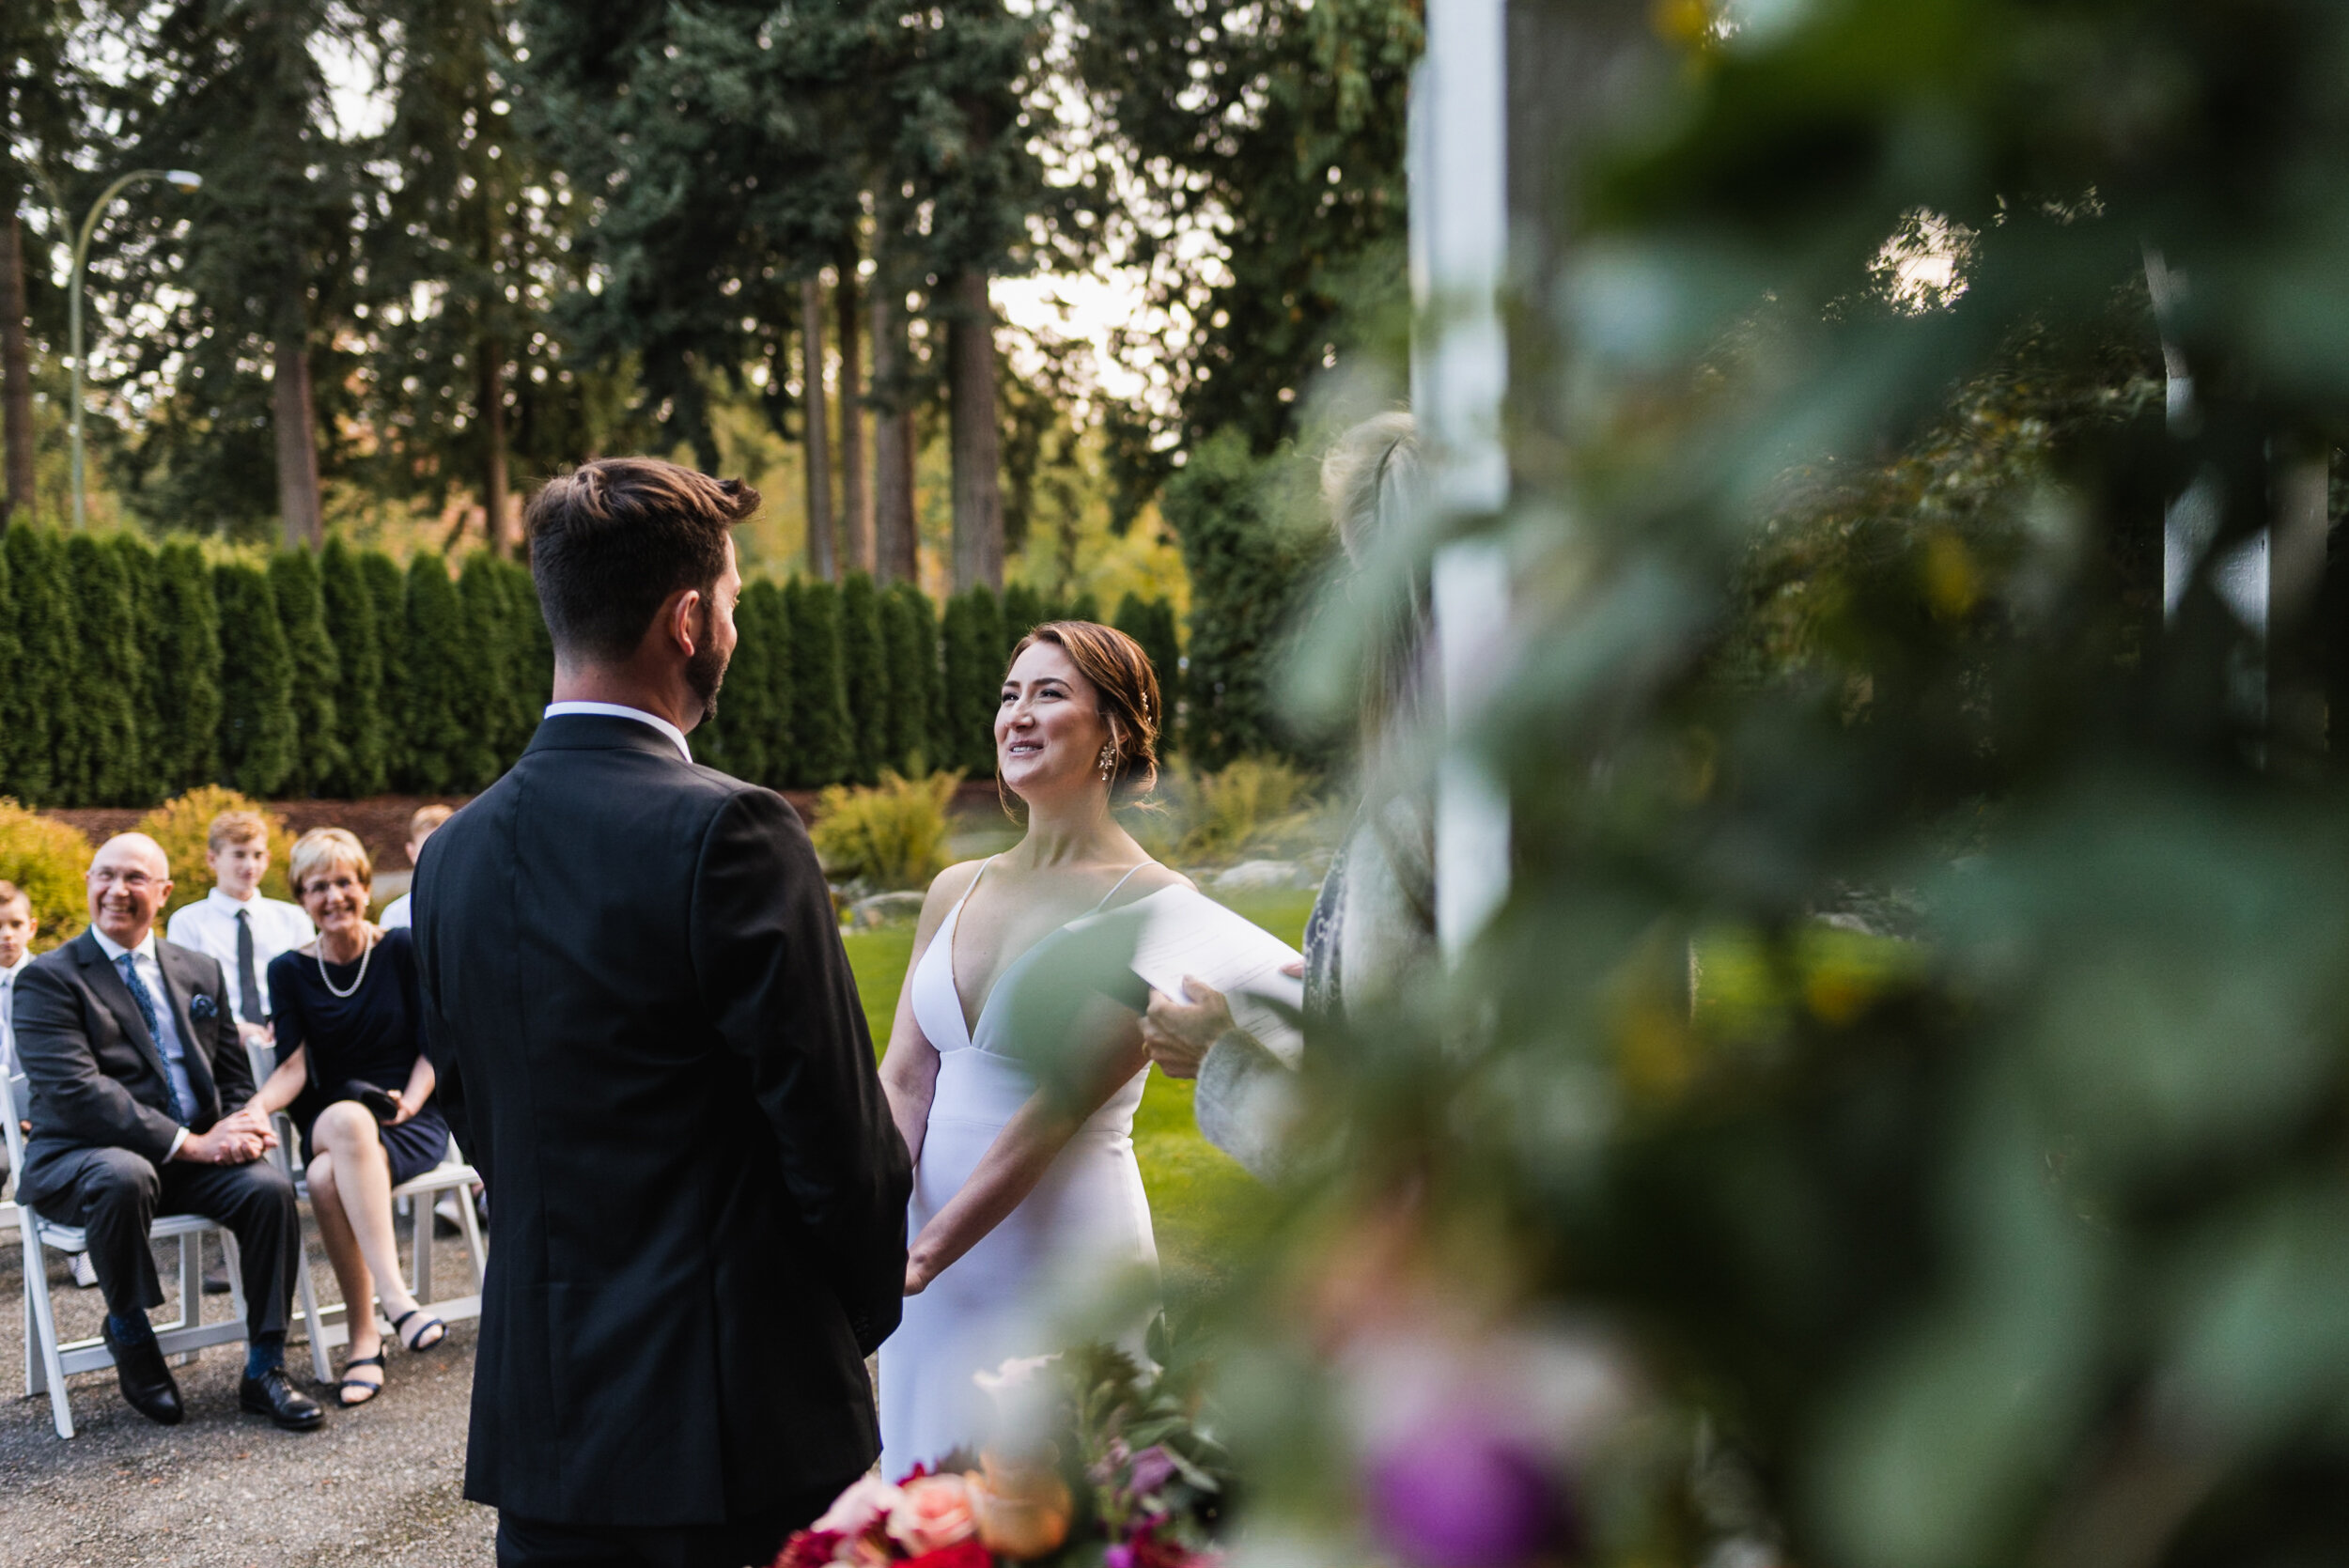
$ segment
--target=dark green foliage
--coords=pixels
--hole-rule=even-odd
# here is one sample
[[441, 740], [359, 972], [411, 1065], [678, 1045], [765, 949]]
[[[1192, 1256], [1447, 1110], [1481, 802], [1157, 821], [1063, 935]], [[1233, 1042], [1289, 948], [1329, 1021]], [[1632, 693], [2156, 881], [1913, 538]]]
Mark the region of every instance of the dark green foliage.
[[1225, 430], [1199, 448], [1164, 490], [1162, 512], [1180, 542], [1191, 586], [1183, 748], [1196, 765], [1212, 770], [1245, 753], [1293, 752], [1295, 739], [1276, 721], [1271, 677], [1308, 600], [1311, 578], [1325, 545], [1320, 537], [1278, 517], [1268, 495], [1269, 465], [1252, 458], [1240, 433]]
[[295, 765], [284, 784], [288, 793], [302, 795], [324, 794], [346, 769], [343, 728], [335, 698], [342, 680], [336, 647], [329, 634], [318, 560], [307, 551], [295, 550], [277, 552], [271, 560], [268, 577], [291, 660], [292, 696], [298, 739]]
[[63, 750], [60, 762], [67, 787], [73, 799], [106, 805], [144, 804], [148, 798], [139, 733], [138, 698], [144, 680], [144, 665], [138, 643], [133, 586], [119, 551], [84, 533], [69, 538], [67, 555], [74, 614], [81, 632], [68, 700], [77, 719], [72, 748]]
[[1098, 598], [1090, 589], [1080, 592], [1065, 605], [1054, 609], [1054, 618], [1101, 624], [1101, 615]]
[[852, 739], [853, 763], [848, 781], [866, 785], [878, 784], [881, 768], [893, 766], [892, 744], [893, 690], [879, 593], [869, 574], [850, 573], [841, 586], [839, 600], [842, 666]]
[[157, 791], [165, 798], [217, 780], [223, 709], [223, 659], [218, 605], [209, 569], [196, 547], [183, 541], [165, 544], [153, 557], [153, 611], [148, 640], [154, 713], [149, 765]]
[[17, 643], [17, 659], [3, 675], [8, 686], [8, 732], [0, 740], [8, 748], [8, 791], [27, 805], [80, 804], [77, 784], [59, 768], [62, 753], [78, 748], [77, 724], [71, 704], [79, 639], [61, 538], [27, 526], [16, 526], [6, 534]]
[[958, 768], [975, 776], [992, 776], [995, 769], [993, 732], [1007, 649], [995, 595], [982, 583], [948, 600], [941, 638], [941, 703], [940, 726], [935, 744], [937, 766]]
[[159, 619], [160, 588], [154, 553], [139, 536], [128, 533], [113, 535], [102, 542], [116, 554], [128, 586], [132, 636], [136, 653], [136, 679], [130, 693], [138, 739], [142, 799], [153, 799], [168, 793], [160, 761], [163, 699], [162, 664], [158, 653], [163, 629]]
[[474, 688], [465, 665], [472, 651], [465, 614], [442, 557], [420, 553], [412, 561], [406, 576], [406, 598], [400, 659], [400, 744], [393, 762], [402, 786], [418, 793], [442, 794], [465, 787], [477, 741], [468, 731], [469, 717], [459, 706]]
[[1011, 647], [1036, 626], [1050, 619], [1058, 618], [1037, 591], [1021, 582], [1014, 582], [1004, 589], [1000, 601], [1000, 623], [1003, 655], [1007, 658]]
[[[1230, 217], [1218, 235], [1226, 272], [1203, 299], [1195, 269], [1162, 263], [1149, 272], [1146, 291], [1159, 309], [1181, 303], [1201, 325], [1196, 347], [1178, 358], [1158, 355], [1173, 383], [1173, 404], [1112, 411], [1112, 463], [1121, 486], [1120, 515], [1130, 516], [1168, 474], [1171, 454], [1198, 447], [1219, 429], [1237, 428], [1258, 456], [1294, 433], [1311, 384], [1325, 367], [1399, 336], [1407, 317], [1404, 140], [1410, 73], [1421, 49], [1422, 8], [1406, 0], [1277, 0], [1240, 15], [1174, 0], [1107, 0], [1087, 7], [1076, 67], [1092, 98], [1102, 171], [1151, 192], [1141, 211], [1182, 210], [1206, 201]], [[1109, 201], [1103, 219], [1112, 237], [1136, 225], [1135, 209]], [[1159, 241], [1136, 236], [1147, 255]]]
[[722, 717], [728, 728], [729, 755], [739, 777], [775, 788], [783, 787], [792, 772], [792, 633], [786, 595], [772, 581], [761, 580], [746, 585], [737, 609], [740, 639], [721, 699]]
[[19, 680], [23, 671], [22, 643], [9, 557], [5, 538], [0, 538], [0, 797], [15, 796], [15, 754], [21, 740], [17, 731], [27, 701]]
[[380, 706], [386, 742], [385, 775], [387, 784], [404, 784], [407, 715], [406, 645], [407, 642], [406, 577], [398, 566], [387, 556], [370, 551], [357, 555], [360, 582], [374, 611], [382, 679]]
[[893, 583], [880, 601], [889, 673], [890, 701], [886, 765], [910, 778], [929, 771], [932, 757], [944, 761], [931, 735], [931, 717], [939, 703], [939, 632], [937, 616], [929, 599], [911, 582]]
[[839, 589], [832, 584], [796, 579], [785, 594], [790, 630], [792, 706], [790, 778], [795, 788], [815, 788], [845, 780], [854, 766], [852, 735], [842, 660]]
[[387, 786], [393, 737], [386, 706], [382, 623], [362, 560], [336, 539], [329, 541], [319, 559], [320, 588], [327, 626], [335, 647], [338, 680], [335, 698], [340, 752], [337, 770], [328, 779], [324, 792], [343, 798], [359, 798], [380, 793]]
[[554, 658], [532, 578], [526, 566], [502, 560], [500, 569], [506, 579], [508, 606], [509, 678], [521, 707], [519, 730], [512, 738], [508, 766], [527, 745], [551, 700]]
[[1158, 717], [1163, 737], [1170, 748], [1175, 737], [1173, 717], [1180, 711], [1182, 676], [1175, 614], [1171, 601], [1162, 597], [1146, 599], [1129, 591], [1120, 601], [1112, 624], [1141, 645], [1158, 675], [1165, 712]]
[[240, 563], [226, 563], [212, 569], [212, 585], [218, 612], [222, 660], [222, 718], [219, 759], [225, 781], [240, 792], [260, 799], [274, 795], [296, 768], [299, 738], [292, 696], [293, 662], [267, 575], [258, 568]]
[[457, 584], [465, 657], [458, 671], [455, 708], [462, 737], [454, 766], [458, 788], [475, 792], [490, 784], [519, 753], [529, 728], [517, 681], [514, 660], [517, 622], [506, 566], [484, 551], [467, 556]]

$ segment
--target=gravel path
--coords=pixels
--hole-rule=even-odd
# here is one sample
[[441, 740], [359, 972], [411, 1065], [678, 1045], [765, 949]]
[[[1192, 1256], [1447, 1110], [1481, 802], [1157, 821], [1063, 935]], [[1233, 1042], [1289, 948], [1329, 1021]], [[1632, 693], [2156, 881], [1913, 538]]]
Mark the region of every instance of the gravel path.
[[[308, 1347], [297, 1338], [288, 1358], [301, 1384], [330, 1405], [326, 1427], [309, 1435], [287, 1434], [236, 1407], [242, 1346], [213, 1347], [197, 1363], [174, 1369], [190, 1412], [183, 1425], [167, 1429], [146, 1421], [122, 1403], [110, 1370], [70, 1379], [77, 1435], [70, 1443], [54, 1436], [47, 1397], [23, 1396], [23, 1293], [19, 1238], [0, 1232], [0, 1560], [12, 1568], [122, 1568], [149, 1563], [187, 1568], [277, 1568], [281, 1565], [366, 1564], [373, 1568], [438, 1568], [492, 1562], [493, 1513], [460, 1499], [466, 1416], [472, 1380], [474, 1324], [458, 1322], [442, 1346], [423, 1358], [391, 1352], [387, 1392], [359, 1410], [339, 1412], [323, 1390], [308, 1389]], [[50, 1286], [69, 1339], [95, 1332], [101, 1312], [96, 1290], [77, 1290], [54, 1261]], [[435, 1283], [443, 1294], [469, 1289], [472, 1273], [461, 1242], [443, 1240], [435, 1246]], [[338, 1298], [312, 1230], [310, 1256], [321, 1299]], [[227, 1296], [206, 1298], [207, 1321], [226, 1315]], [[176, 1249], [163, 1276], [169, 1291]]]

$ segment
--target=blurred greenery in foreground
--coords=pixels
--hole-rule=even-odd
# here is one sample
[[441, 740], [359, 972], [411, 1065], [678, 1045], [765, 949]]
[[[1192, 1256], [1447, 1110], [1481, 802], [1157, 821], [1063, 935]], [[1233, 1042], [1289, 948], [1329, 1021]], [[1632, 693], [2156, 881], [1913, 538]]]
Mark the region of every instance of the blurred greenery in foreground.
[[1272, 1240], [1236, 1267], [1221, 1310], [1223, 1419], [1250, 1485], [1244, 1554], [1487, 1568], [1546, 1560], [1919, 1568], [2277, 1565], [2349, 1560], [2349, 812], [2333, 715], [2349, 710], [2349, 573], [2332, 561], [2349, 371], [2349, 10], [2337, 5], [1844, 0], [1714, 7], [1525, 0], [1509, 19], [1518, 74], [1559, 86], [1544, 115], [1514, 114], [1512, 162], [1553, 176], [1527, 208], [1509, 310], [1511, 502], [1500, 516], [1427, 520], [1408, 559], [1326, 606], [1301, 685], [1328, 709], [1398, 584], [1448, 536], [1477, 535], [1505, 553], [1515, 606], [1506, 668], [1457, 743], [1506, 785], [1515, 844], [1509, 900], [1455, 972], [1424, 974], [1308, 1057], [1319, 1154], [1273, 1197]]

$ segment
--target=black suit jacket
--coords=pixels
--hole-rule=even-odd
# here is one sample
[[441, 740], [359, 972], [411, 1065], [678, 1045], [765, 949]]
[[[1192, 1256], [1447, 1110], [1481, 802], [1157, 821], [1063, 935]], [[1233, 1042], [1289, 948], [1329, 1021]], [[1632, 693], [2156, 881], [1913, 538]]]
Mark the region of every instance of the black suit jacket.
[[[36, 1205], [54, 1196], [59, 1157], [92, 1147], [128, 1148], [161, 1166], [179, 1128], [162, 1056], [120, 975], [91, 933], [86, 932], [35, 961], [16, 981], [14, 1017], [19, 1058], [31, 1089], [23, 1190]], [[229, 1005], [223, 970], [216, 959], [157, 938], [156, 951], [167, 995], [154, 1000], [169, 1009], [185, 1049], [185, 1063], [198, 1108], [190, 1130], [207, 1131], [224, 1112], [249, 1100], [256, 1087]]]
[[488, 1184], [494, 1226], [474, 1383], [465, 1496], [529, 1518], [585, 1525], [672, 1527], [722, 1522], [863, 1472], [879, 1452], [865, 1357], [899, 1320], [910, 1159], [889, 1114], [826, 884], [801, 822], [778, 794], [684, 761], [663, 735], [625, 717], [560, 716], [545, 721], [516, 768], [432, 835], [416, 874], [414, 930], [428, 1047], [457, 1138]]

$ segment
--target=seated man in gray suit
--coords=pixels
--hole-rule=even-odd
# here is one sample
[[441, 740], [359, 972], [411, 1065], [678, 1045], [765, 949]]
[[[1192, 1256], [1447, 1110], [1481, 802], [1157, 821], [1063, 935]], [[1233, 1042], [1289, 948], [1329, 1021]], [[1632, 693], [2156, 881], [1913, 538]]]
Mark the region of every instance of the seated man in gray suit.
[[103, 1329], [126, 1400], [148, 1418], [170, 1425], [183, 1419], [180, 1398], [146, 1313], [163, 1302], [148, 1234], [156, 1215], [199, 1214], [226, 1225], [239, 1241], [248, 1317], [248, 1356], [240, 1405], [289, 1430], [311, 1430], [323, 1422], [322, 1407], [290, 1385], [282, 1364], [299, 1252], [299, 1211], [290, 1179], [261, 1156], [276, 1141], [263, 1116], [246, 1107], [256, 1089], [217, 960], [157, 939], [152, 926], [172, 889], [166, 857], [153, 839], [132, 832], [106, 842], [86, 875], [90, 929], [34, 962], [15, 979], [15, 1048], [30, 1086], [30, 1134], [19, 1197], [48, 1219], [84, 1227], [108, 1312]]

